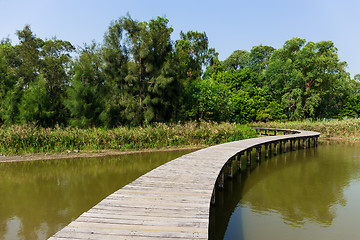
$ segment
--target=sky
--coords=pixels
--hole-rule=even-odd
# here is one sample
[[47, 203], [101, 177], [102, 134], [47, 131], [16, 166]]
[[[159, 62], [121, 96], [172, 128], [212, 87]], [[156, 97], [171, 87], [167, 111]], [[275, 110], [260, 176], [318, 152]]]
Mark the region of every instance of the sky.
[[358, 40], [360, 36], [360, 17], [358, 13], [360, 6], [360, 0], [233, 0], [205, 0], [184, 0], [180, 1], [168, 0], [97, 0], [0, 0], [0, 40], [9, 37], [13, 44], [17, 44], [16, 30], [22, 30], [26, 24], [30, 25], [34, 34], [43, 39], [51, 39], [54, 35], [58, 39], [70, 41], [73, 45], [78, 46], [95, 41], [101, 43], [111, 21], [119, 19], [129, 13], [133, 19], [141, 21], [148, 21], [159, 16], [169, 18], [169, 26], [173, 28], [172, 40], [178, 40], [180, 31], [194, 31], [205, 32], [209, 39], [209, 47], [214, 47], [219, 54], [219, 60], [225, 60], [234, 50], [245, 50], [250, 51], [252, 47], [261, 44], [281, 48], [286, 41], [294, 37], [298, 37], [315, 42], [327, 40], [333, 41], [337, 49], [340, 60], [348, 63], [347, 71], [353, 76], [360, 73], [360, 45]]

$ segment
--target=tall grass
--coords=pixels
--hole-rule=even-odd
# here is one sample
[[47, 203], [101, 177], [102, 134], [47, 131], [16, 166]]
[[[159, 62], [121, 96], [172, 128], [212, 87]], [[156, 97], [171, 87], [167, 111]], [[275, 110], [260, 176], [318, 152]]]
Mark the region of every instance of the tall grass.
[[253, 126], [262, 127], [282, 128], [289, 129], [298, 129], [305, 130], [316, 131], [321, 133], [320, 137], [333, 138], [351, 140], [360, 140], [360, 118], [345, 118], [341, 120], [335, 119], [326, 119], [314, 121], [312, 120], [295, 121], [287, 122], [276, 122], [260, 123], [252, 124]]
[[27, 125], [0, 126], [0, 153], [9, 154], [47, 152], [63, 152], [69, 150], [101, 150], [106, 149], [127, 150], [131, 150], [172, 147], [175, 146], [206, 146], [231, 141], [239, 140], [256, 136], [255, 131], [247, 126], [231, 123], [193, 122], [189, 122], [184, 124], [170, 124], [158, 123], [144, 127], [119, 127], [114, 129], [92, 128], [88, 129], [70, 128], [44, 128]]

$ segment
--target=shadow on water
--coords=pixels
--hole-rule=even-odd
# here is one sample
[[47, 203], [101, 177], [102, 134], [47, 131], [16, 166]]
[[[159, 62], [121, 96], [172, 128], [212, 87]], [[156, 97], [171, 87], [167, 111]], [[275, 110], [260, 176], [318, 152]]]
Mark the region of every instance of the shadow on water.
[[[251, 169], [244, 170], [239, 174], [234, 175], [232, 180], [225, 182], [225, 189], [217, 192], [215, 206], [210, 209], [209, 239], [250, 239], [243, 234], [248, 230], [244, 228], [247, 214], [243, 214], [244, 207], [250, 209], [253, 214], [263, 215], [280, 214], [283, 222], [292, 227], [300, 227], [309, 222], [315, 223], [324, 228], [330, 227], [335, 220], [338, 206], [346, 206], [346, 199], [344, 195], [344, 190], [352, 180], [360, 177], [360, 151], [358, 147], [341, 144], [323, 144], [315, 149], [299, 150], [273, 156], [268, 160], [263, 159], [259, 165], [252, 165]], [[256, 232], [256, 226], [252, 230]]]
[[101, 158], [67, 159], [24, 162], [0, 163], [0, 239], [46, 239], [52, 235], [107, 196], [140, 176], [170, 160], [190, 152], [191, 151], [180, 151], [143, 153]]

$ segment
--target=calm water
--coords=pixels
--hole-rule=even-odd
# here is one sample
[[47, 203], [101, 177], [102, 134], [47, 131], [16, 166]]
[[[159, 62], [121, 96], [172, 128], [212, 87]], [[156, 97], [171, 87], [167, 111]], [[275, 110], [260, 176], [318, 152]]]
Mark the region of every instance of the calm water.
[[319, 240], [344, 239], [348, 240], [360, 239], [360, 144], [346, 144], [324, 143], [315, 149], [299, 150], [294, 152], [290, 152], [273, 157], [250, 170], [243, 172], [235, 177], [233, 181], [228, 181], [223, 192], [218, 193], [216, 207], [211, 209], [210, 230], [210, 239], [224, 239], [255, 240], [259, 239], [293, 240], [314, 239]]
[[99, 158], [50, 160], [29, 162], [5, 163], [0, 163], [0, 239], [46, 239], [52, 235], [107, 196], [145, 173], [170, 160], [190, 152], [191, 151], [174, 151], [172, 152], [163, 152], [132, 154], [113, 157]]

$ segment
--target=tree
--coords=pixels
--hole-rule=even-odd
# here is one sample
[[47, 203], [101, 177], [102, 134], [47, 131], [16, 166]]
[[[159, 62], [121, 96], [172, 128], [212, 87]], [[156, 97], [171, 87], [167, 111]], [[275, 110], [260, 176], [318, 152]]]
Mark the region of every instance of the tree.
[[23, 93], [28, 88], [30, 83], [34, 81], [38, 76], [40, 67], [39, 56], [40, 49], [43, 42], [42, 40], [37, 38], [32, 32], [29, 25], [26, 25], [22, 31], [16, 31], [19, 40], [19, 44], [12, 47], [10, 41], [2, 41], [1, 46], [0, 54], [3, 76], [1, 80], [1, 99], [0, 108], [1, 121], [7, 124], [12, 124], [19, 121], [19, 107]]
[[9, 53], [14, 49], [11, 45], [9, 40], [5, 40], [1, 42], [0, 47], [0, 124], [4, 122], [3, 116], [5, 107], [4, 103], [6, 95], [11, 88], [13, 87], [14, 81], [12, 81], [11, 76], [11, 70], [9, 62]]
[[110, 117], [110, 125], [125, 124], [137, 125], [154, 121], [166, 121], [172, 114], [176, 99], [178, 82], [174, 75], [176, 74], [172, 67], [173, 58], [172, 53], [173, 48], [170, 36], [173, 30], [168, 24], [168, 19], [159, 17], [148, 22], [139, 22], [128, 16], [122, 18], [111, 25], [105, 39], [104, 53], [106, 80], [106, 86], [112, 86], [114, 93], [110, 98], [110, 108], [106, 111]]
[[249, 67], [250, 56], [249, 52], [248, 52], [244, 50], [235, 50], [228, 58], [223, 61], [223, 64], [226, 69], [232, 69], [237, 70], [247, 68]]
[[346, 117], [356, 117], [356, 118], [360, 116], [360, 94], [355, 95], [357, 96], [347, 98], [347, 99], [341, 112], [339, 115], [341, 118]]
[[79, 58], [73, 63], [73, 77], [70, 85], [67, 89], [67, 93], [68, 97], [65, 104], [70, 113], [70, 124], [81, 128], [99, 126], [103, 123], [102, 114], [104, 110], [104, 80], [105, 80], [103, 72], [101, 70], [102, 63], [101, 58], [95, 43], [90, 46], [86, 46], [81, 50]]
[[9, 124], [15, 123], [18, 119], [19, 108], [19, 104], [23, 91], [23, 87], [18, 83], [24, 79], [18, 76], [17, 68], [19, 65], [19, 57], [18, 52], [15, 46], [12, 46], [10, 40], [6, 39], [1, 41], [0, 48], [0, 123], [4, 123]]
[[261, 45], [257, 46], [253, 46], [251, 50], [249, 56], [249, 67], [253, 72], [257, 72], [258, 74], [262, 73], [262, 71], [266, 69], [269, 63], [270, 58], [275, 49], [270, 46], [266, 46]]
[[164, 121], [171, 110], [171, 102], [172, 98], [169, 99], [167, 93], [173, 91], [174, 78], [172, 77], [167, 65], [172, 49], [172, 45], [170, 40], [170, 36], [173, 30], [167, 26], [169, 20], [159, 17], [157, 19], [153, 19], [148, 22], [137, 22], [128, 17], [124, 22], [124, 28], [127, 32], [128, 41], [130, 44], [128, 48], [132, 60], [128, 65], [128, 74], [125, 79], [126, 83], [132, 86], [129, 92], [131, 97], [128, 102], [129, 107], [125, 109], [126, 114], [130, 122], [137, 124], [144, 122], [146, 123], [154, 121]]
[[242, 89], [244, 90], [251, 91], [252, 88], [257, 86], [258, 84], [258, 78], [257, 74], [253, 72], [249, 69], [247, 68], [236, 71], [233, 68], [225, 72], [219, 72], [215, 74], [212, 76], [215, 81], [220, 83], [225, 84], [230, 87], [230, 89], [234, 90], [234, 91]]
[[196, 31], [190, 31], [186, 33], [180, 31], [180, 40], [177, 40], [175, 44], [175, 53], [177, 60], [177, 68], [179, 73], [178, 78], [182, 79], [186, 79], [193, 80], [200, 78], [202, 74], [202, 68], [207, 64], [214, 58], [217, 57], [217, 54], [213, 48], [209, 48], [208, 43], [208, 38], [205, 33], [200, 33]]
[[339, 60], [337, 54], [337, 50], [331, 41], [324, 41], [316, 43], [311, 42], [306, 43], [305, 39], [294, 38], [286, 41], [283, 48], [274, 51], [270, 59], [269, 64], [265, 72], [265, 83], [272, 91], [276, 99], [281, 99], [281, 103], [290, 119], [301, 119], [311, 117], [329, 117], [337, 115], [341, 108], [341, 104], [349, 93], [349, 75], [345, 72], [346, 63]]
[[56, 118], [55, 112], [51, 108], [51, 98], [50, 94], [47, 89], [47, 84], [46, 80], [42, 74], [37, 76], [35, 81], [31, 82], [29, 86], [25, 91], [21, 100], [19, 115], [20, 121], [24, 123], [35, 123], [38, 125], [46, 127], [52, 126], [53, 119]]
[[[19, 39], [19, 44], [12, 47], [10, 43], [2, 44], [6, 57], [7, 70], [9, 73], [4, 86], [2, 94], [4, 103], [1, 109], [1, 118], [8, 124], [12, 124], [19, 121], [23, 122], [28, 120], [49, 126], [53, 126], [57, 123], [64, 123], [66, 118], [64, 110], [63, 99], [66, 85], [68, 84], [68, 76], [69, 66], [71, 58], [70, 54], [75, 48], [68, 42], [54, 39], [45, 41], [35, 36], [31, 30], [29, 25], [26, 25], [23, 30], [16, 32]], [[29, 114], [25, 113], [21, 115], [19, 108], [24, 109], [24, 106], [30, 107], [33, 98], [30, 96], [37, 91], [42, 92], [44, 86], [47, 92], [46, 98], [37, 98], [40, 99], [46, 99], [47, 103], [42, 103], [43, 106], [49, 106], [50, 109], [42, 110], [54, 113], [50, 119], [33, 119], [34, 116], [44, 116], [40, 114]], [[24, 93], [26, 99], [22, 100]], [[45, 86], [42, 84], [45, 80]], [[39, 107], [38, 103], [35, 107]]]
[[15, 50], [17, 55], [17, 60], [16, 58], [17, 63], [16, 72], [19, 84], [25, 88], [28, 87], [29, 83], [34, 81], [38, 75], [40, 70], [40, 50], [43, 45], [44, 41], [41, 39], [36, 37], [31, 30], [30, 26], [26, 25], [23, 30], [16, 32], [19, 40], [19, 44], [15, 46]]
[[233, 118], [230, 120], [243, 123], [254, 121], [259, 121], [282, 120], [286, 118], [281, 107], [274, 98], [270, 90], [265, 87], [260, 89], [260, 84], [257, 72], [253, 72], [248, 68], [241, 69], [236, 71], [233, 67], [231, 69], [222, 72], [220, 71], [212, 75], [213, 80], [218, 83], [226, 86], [231, 90], [232, 94], [231, 98], [234, 106], [234, 111]]
[[224, 85], [217, 83], [210, 79], [208, 80], [203, 80], [193, 81], [188, 89], [185, 99], [186, 99], [184, 112], [182, 117], [186, 120], [201, 120], [224, 121], [230, 120], [233, 114], [234, 107], [231, 96], [232, 96], [230, 89]]
[[70, 69], [71, 56], [70, 55], [75, 49], [69, 41], [58, 40], [54, 38], [54, 39], [45, 41], [42, 45], [40, 55], [40, 72], [43, 76], [46, 82], [46, 89], [48, 93], [49, 99], [48, 98], [49, 104], [49, 111], [54, 112], [54, 117], [51, 121], [51, 125], [53, 126], [58, 123], [65, 123], [66, 119], [66, 112], [63, 100], [65, 96], [65, 90], [69, 83], [69, 78], [68, 73]]
[[124, 25], [125, 17], [111, 23], [108, 30], [105, 35], [104, 42], [104, 46], [102, 52], [102, 56], [104, 64], [105, 84], [108, 93], [106, 96], [105, 113], [105, 125], [112, 127], [126, 122], [126, 118], [124, 111], [126, 108], [126, 100], [128, 97], [128, 92], [131, 86], [124, 81], [128, 73], [128, 54], [124, 37]]
[[251, 92], [242, 90], [242, 89], [233, 92], [233, 100], [235, 108], [234, 112], [234, 116], [233, 120], [240, 123], [247, 123], [253, 121], [261, 121], [282, 120], [286, 119], [286, 115], [284, 114], [281, 106], [276, 101], [273, 97], [270, 90], [267, 88], [262, 89], [258, 87], [254, 87]]

